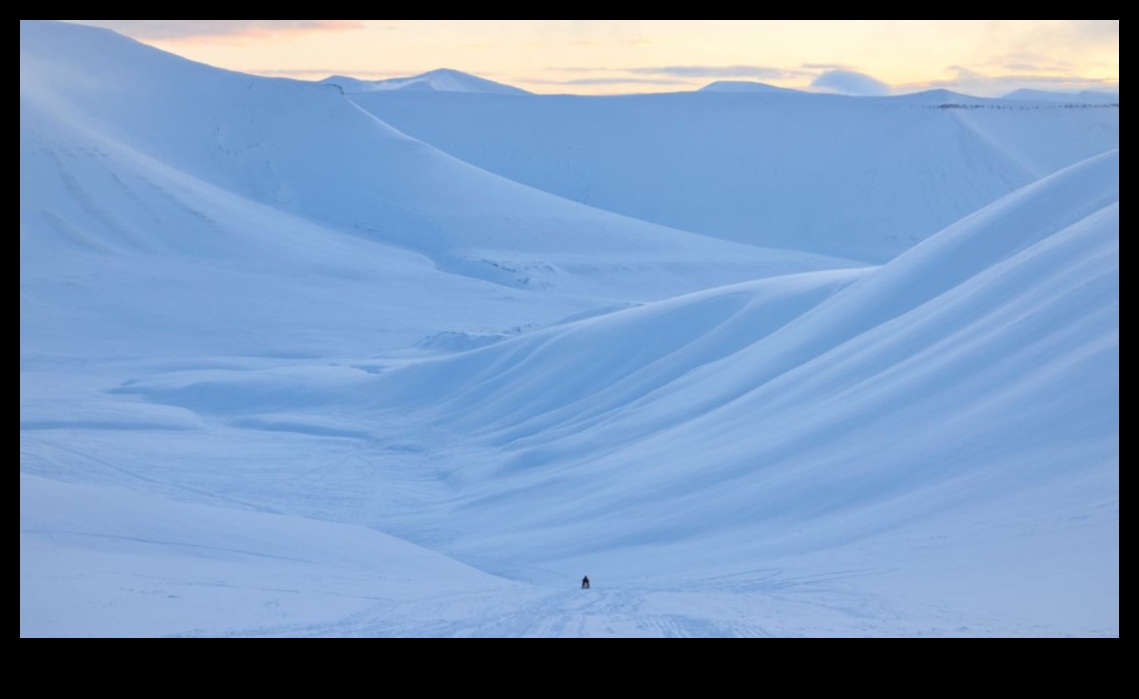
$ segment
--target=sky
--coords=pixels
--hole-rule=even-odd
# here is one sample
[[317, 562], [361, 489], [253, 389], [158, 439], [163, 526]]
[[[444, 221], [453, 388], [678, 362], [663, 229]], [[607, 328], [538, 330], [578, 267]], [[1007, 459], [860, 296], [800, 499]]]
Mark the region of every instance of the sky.
[[988, 97], [1023, 88], [1067, 90], [1118, 90], [1119, 65], [1119, 20], [71, 20], [110, 28], [188, 58], [224, 68], [263, 75], [310, 79], [339, 75], [368, 79], [404, 77], [439, 68], [457, 69], [541, 93], [610, 94], [690, 90], [718, 80], [760, 81], [784, 87], [854, 94], [887, 94], [943, 87]]

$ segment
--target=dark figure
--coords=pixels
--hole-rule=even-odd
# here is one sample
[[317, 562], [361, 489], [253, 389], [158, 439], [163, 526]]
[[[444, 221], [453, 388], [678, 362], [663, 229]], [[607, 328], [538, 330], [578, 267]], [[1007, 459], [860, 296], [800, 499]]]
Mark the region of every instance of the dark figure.
[[582, 589], [584, 590], [588, 590], [591, 588], [591, 584], [589, 579], [588, 577], [584, 577], [582, 581]]

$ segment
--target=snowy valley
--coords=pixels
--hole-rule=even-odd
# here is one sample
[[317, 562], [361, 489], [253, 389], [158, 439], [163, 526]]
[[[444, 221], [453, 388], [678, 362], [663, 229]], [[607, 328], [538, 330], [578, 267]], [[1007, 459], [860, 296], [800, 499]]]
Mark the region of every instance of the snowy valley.
[[257, 77], [197, 64], [104, 30], [52, 21], [20, 20], [20, 402], [21, 636], [462, 637], [1119, 636], [1119, 105], [1074, 108], [1031, 94], [991, 101], [944, 93], [868, 98], [744, 89], [600, 98], [535, 95], [447, 70], [406, 81], [314, 83]]

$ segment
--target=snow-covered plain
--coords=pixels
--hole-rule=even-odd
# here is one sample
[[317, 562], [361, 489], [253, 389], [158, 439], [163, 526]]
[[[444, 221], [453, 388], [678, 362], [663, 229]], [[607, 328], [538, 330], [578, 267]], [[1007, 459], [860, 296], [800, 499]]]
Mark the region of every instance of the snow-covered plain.
[[[256, 78], [196, 65], [95, 28], [21, 20], [21, 636], [1118, 636], [1118, 109], [940, 109], [947, 99], [862, 100], [798, 94], [700, 94], [599, 100], [427, 92], [346, 94], [332, 86]], [[759, 217], [741, 192], [777, 209]], [[835, 183], [869, 176], [857, 192]], [[588, 594], [575, 588], [583, 573], [595, 581]]]

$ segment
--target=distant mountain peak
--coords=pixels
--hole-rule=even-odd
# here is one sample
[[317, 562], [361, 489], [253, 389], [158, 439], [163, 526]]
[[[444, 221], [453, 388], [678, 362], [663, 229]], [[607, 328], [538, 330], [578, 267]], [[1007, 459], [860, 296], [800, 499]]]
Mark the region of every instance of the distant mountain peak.
[[943, 88], [936, 88], [922, 91], [898, 95], [891, 98], [896, 101], [929, 106], [957, 105], [966, 104], [971, 105], [984, 103], [988, 100]]
[[485, 80], [472, 74], [457, 70], [448, 68], [441, 68], [426, 72], [417, 77], [422, 78], [445, 77], [462, 79]]
[[1023, 101], [1056, 102], [1071, 104], [1110, 104], [1119, 102], [1119, 94], [1117, 90], [1113, 92], [1088, 90], [1080, 92], [1065, 92], [1025, 88], [1008, 93], [1003, 99]]
[[752, 81], [730, 81], [726, 80], [714, 82], [700, 89], [699, 92], [726, 92], [749, 93], [767, 93], [771, 94], [782, 93], [794, 93], [800, 91], [787, 88], [783, 88], [765, 83]]
[[347, 93], [357, 93], [391, 91], [448, 92], [491, 94], [531, 94], [524, 90], [456, 70], [444, 68], [409, 77], [371, 81], [343, 76], [332, 76], [320, 82], [339, 86]]

